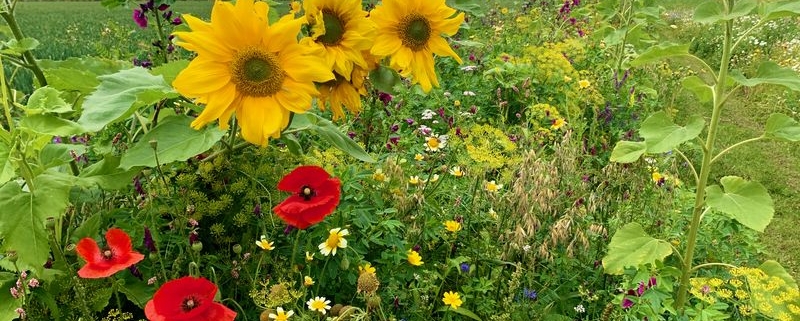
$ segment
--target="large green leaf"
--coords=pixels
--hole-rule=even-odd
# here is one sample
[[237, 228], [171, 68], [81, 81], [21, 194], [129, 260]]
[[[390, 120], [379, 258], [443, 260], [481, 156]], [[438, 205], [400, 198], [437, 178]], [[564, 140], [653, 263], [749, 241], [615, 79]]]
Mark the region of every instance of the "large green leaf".
[[51, 87], [41, 87], [34, 91], [29, 98], [27, 103], [24, 109], [28, 115], [47, 113], [64, 113], [72, 111], [72, 106], [65, 101], [60, 96], [61, 92], [58, 90]]
[[647, 148], [647, 153], [662, 153], [672, 150], [676, 147], [685, 142], [696, 138], [702, 131], [704, 127], [704, 121], [699, 117], [692, 118], [687, 126], [683, 127], [675, 124], [664, 111], [660, 111], [647, 118], [642, 124], [640, 130], [640, 136], [644, 138]]
[[706, 188], [706, 201], [708, 205], [717, 210], [730, 215], [744, 226], [762, 232], [771, 221], [774, 213], [773, 202], [765, 187], [757, 182], [750, 182], [740, 177], [732, 176], [726, 176], [720, 180], [722, 187], [715, 185], [710, 186]]
[[371, 163], [375, 161], [364, 149], [344, 133], [335, 125], [331, 121], [324, 119], [317, 115], [312, 113], [307, 113], [303, 114], [294, 114], [292, 122], [289, 128], [311, 130], [321, 137], [329, 142], [337, 148], [362, 161]]
[[39, 63], [45, 74], [48, 81], [48, 86], [52, 87], [65, 92], [69, 91], [73, 91], [85, 94], [91, 93], [100, 83], [96, 76], [110, 74], [121, 70], [125, 65], [129, 66], [131, 64], [115, 60], [110, 60], [93, 57], [84, 57], [82, 58], [70, 58], [66, 60], [40, 60]]
[[63, 165], [72, 161], [73, 159], [73, 154], [78, 157], [87, 151], [88, 147], [81, 144], [48, 144], [44, 146], [39, 154], [39, 163], [45, 168], [49, 168]]
[[796, 281], [782, 266], [779, 262], [772, 260], [768, 260], [758, 267], [767, 275], [771, 277], [777, 277], [784, 281], [787, 287], [797, 289], [798, 287]]
[[393, 94], [397, 93], [394, 87], [401, 84], [402, 80], [399, 74], [395, 71], [390, 68], [383, 66], [379, 66], [378, 68], [370, 72], [369, 78], [372, 85], [379, 90], [388, 93]]
[[647, 149], [647, 145], [643, 142], [623, 141], [618, 141], [611, 154], [610, 161], [620, 163], [630, 163], [634, 162], [639, 159], [639, 157], [645, 153]]
[[483, 9], [486, 5], [483, 5], [483, 1], [475, 0], [447, 0], [447, 4], [451, 7], [457, 9], [457, 10], [466, 12], [474, 16], [479, 17], [484, 16]]
[[102, 188], [108, 190], [118, 190], [130, 186], [134, 177], [139, 172], [136, 168], [125, 170], [119, 168], [121, 159], [119, 156], [109, 155], [105, 155], [103, 160], [83, 169], [78, 177], [92, 185], [97, 184]]
[[157, 76], [159, 75], [163, 76], [164, 79], [167, 84], [171, 84], [180, 72], [184, 70], [188, 66], [189, 62], [188, 60], [176, 60], [152, 69], [152, 74]]
[[626, 267], [635, 267], [661, 260], [672, 254], [672, 248], [670, 244], [664, 240], [656, 239], [648, 235], [638, 223], [629, 223], [617, 231], [612, 238], [608, 248], [608, 252], [602, 261], [604, 267], [605, 273], [612, 274], [621, 275]]
[[784, 17], [788, 17], [800, 15], [800, 2], [795, 0], [785, 0], [783, 1], [779, 1], [766, 3], [763, 10], [761, 12], [762, 19], [766, 21], [772, 20]]
[[691, 91], [697, 97], [700, 102], [708, 102], [712, 101], [713, 97], [713, 88], [707, 84], [700, 77], [696, 76], [690, 76], [682, 80], [683, 87]]
[[784, 86], [794, 91], [800, 91], [800, 75], [790, 68], [784, 68], [771, 61], [766, 61], [761, 64], [754, 78], [747, 78], [739, 71], [732, 71], [731, 76], [736, 82], [742, 85], [750, 87], [762, 84], [771, 84]]
[[51, 114], [38, 114], [27, 116], [21, 119], [19, 126], [21, 128], [27, 129], [36, 133], [47, 135], [60, 136], [68, 136], [82, 134], [88, 131], [84, 127], [77, 123]]
[[33, 38], [22, 38], [21, 40], [11, 39], [4, 43], [5, 49], [2, 50], [3, 53], [8, 53], [17, 55], [21, 55], [28, 51], [32, 50], [39, 46], [39, 41]]
[[5, 290], [0, 292], [0, 321], [8, 321], [15, 320], [18, 316], [15, 310], [22, 306], [22, 299], [14, 299], [8, 289], [13, 288], [17, 278], [16, 274], [5, 272], [0, 272], [0, 289]]
[[660, 61], [664, 59], [672, 57], [689, 56], [689, 44], [664, 44], [662, 45], [654, 46], [649, 49], [630, 62], [630, 66], [636, 67], [647, 64]]
[[748, 278], [748, 282], [756, 282], [761, 284], [750, 284], [750, 289], [754, 297], [761, 297], [760, 304], [754, 305], [758, 311], [773, 319], [779, 320], [781, 315], [792, 315], [792, 311], [787, 307], [791, 304], [796, 306], [800, 306], [800, 300], [795, 296], [794, 300], [786, 301], [792, 297], [785, 294], [798, 291], [798, 287], [796, 282], [788, 272], [776, 261], [768, 260], [758, 267], [766, 276], [762, 278]]
[[69, 201], [69, 190], [72, 182], [62, 175], [51, 172], [46, 172], [33, 179], [33, 193], [23, 190], [19, 184], [13, 181], [8, 182], [0, 188], [0, 206], [3, 210], [2, 217], [0, 221], [0, 238], [4, 239], [0, 247], [0, 252], [16, 251], [18, 258], [17, 265], [22, 269], [32, 270], [41, 277], [45, 277], [43, 266], [49, 257], [50, 247], [45, 225], [47, 218], [57, 218], [63, 215]]
[[100, 84], [96, 90], [87, 98], [83, 105], [83, 112], [78, 122], [89, 131], [93, 132], [98, 131], [107, 125], [127, 118], [138, 108], [154, 104], [162, 99], [178, 97], [178, 95], [164, 80], [163, 76], [155, 76], [151, 74], [144, 68], [137, 67], [120, 71], [111, 75], [99, 76]]
[[137, 142], [121, 158], [120, 167], [126, 170], [136, 166], [155, 167], [157, 164], [154, 151], [151, 145], [153, 141], [157, 143], [158, 161], [162, 165], [177, 161], [183, 161], [208, 150], [224, 136], [225, 132], [216, 127], [208, 126], [200, 130], [191, 129], [190, 125], [193, 119], [183, 114], [166, 118]]
[[789, 116], [778, 113], [773, 113], [768, 119], [766, 123], [765, 133], [765, 137], [794, 142], [800, 141], [800, 123]]
[[756, 0], [739, 0], [734, 5], [730, 12], [726, 14], [722, 5], [722, 4], [717, 1], [707, 1], [699, 5], [695, 10], [693, 20], [700, 23], [707, 24], [714, 23], [718, 21], [725, 21], [730, 20], [747, 15], [757, 7], [757, 3]]
[[15, 177], [15, 169], [14, 164], [10, 161], [11, 152], [10, 148], [4, 141], [0, 140], [0, 184], [4, 183]]
[[475, 320], [480, 321], [484, 319], [481, 319], [481, 318], [471, 311], [462, 307], [460, 307], [456, 309], [452, 309], [451, 307], [447, 306], [442, 306], [436, 311], [439, 312], [453, 312], [469, 318]]

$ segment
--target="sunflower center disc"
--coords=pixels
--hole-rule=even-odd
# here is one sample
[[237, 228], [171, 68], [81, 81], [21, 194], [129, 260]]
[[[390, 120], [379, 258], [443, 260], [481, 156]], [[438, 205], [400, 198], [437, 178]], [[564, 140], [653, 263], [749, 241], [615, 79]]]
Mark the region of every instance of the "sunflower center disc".
[[424, 16], [413, 14], [404, 18], [401, 24], [401, 37], [403, 45], [415, 51], [418, 51], [424, 48], [431, 36], [431, 27], [429, 22]]
[[260, 48], [248, 48], [237, 53], [235, 58], [231, 65], [232, 73], [232, 81], [236, 86], [238, 91], [248, 96], [263, 97], [272, 95], [281, 90], [285, 74], [278, 63], [278, 59], [275, 55]]
[[325, 44], [323, 45], [331, 46], [339, 44], [342, 41], [345, 28], [344, 29], [344, 24], [341, 19], [336, 13], [331, 10], [327, 9], [322, 9], [323, 17], [323, 21], [325, 29], [325, 34], [318, 37], [316, 41]]

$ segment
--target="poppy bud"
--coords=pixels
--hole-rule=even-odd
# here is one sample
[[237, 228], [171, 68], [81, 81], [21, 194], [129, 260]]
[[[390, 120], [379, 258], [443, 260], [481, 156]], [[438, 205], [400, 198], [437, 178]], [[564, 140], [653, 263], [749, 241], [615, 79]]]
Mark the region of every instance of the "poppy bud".
[[344, 306], [342, 304], [338, 304], [338, 303], [334, 305], [330, 310], [332, 316], [338, 316]]
[[9, 261], [13, 263], [17, 262], [18, 258], [17, 252], [15, 251], [10, 251], [6, 253], [6, 257], [8, 260]]
[[262, 321], [271, 321], [270, 317], [269, 319], [269, 314], [274, 314], [275, 312], [274, 310], [268, 309], [267, 309], [260, 314], [259, 320]]
[[345, 256], [340, 263], [340, 269], [343, 270], [347, 270], [349, 267], [350, 263], [349, 259]]
[[198, 252], [202, 251], [203, 247], [203, 246], [202, 242], [198, 241], [191, 245], [192, 250]]
[[367, 300], [367, 307], [370, 309], [376, 309], [380, 307], [381, 299], [379, 295], [371, 295]]
[[242, 250], [242, 246], [239, 244], [235, 244], [233, 247], [233, 252], [237, 254], [241, 254]]
[[151, 252], [148, 256], [151, 261], [155, 261], [154, 262], [159, 260], [159, 257], [157, 253], [153, 252]]

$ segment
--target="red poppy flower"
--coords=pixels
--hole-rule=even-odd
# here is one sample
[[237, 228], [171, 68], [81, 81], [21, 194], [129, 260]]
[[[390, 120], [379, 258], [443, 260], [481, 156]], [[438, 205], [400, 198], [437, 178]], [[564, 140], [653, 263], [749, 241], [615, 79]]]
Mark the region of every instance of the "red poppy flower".
[[331, 177], [325, 170], [317, 166], [300, 166], [284, 177], [278, 184], [278, 189], [292, 193], [293, 194], [272, 210], [287, 223], [300, 229], [304, 229], [312, 225], [320, 222], [335, 209], [340, 200], [340, 181], [336, 178]]
[[102, 278], [110, 276], [142, 260], [145, 257], [141, 254], [132, 250], [132, 245], [130, 236], [120, 229], [116, 228], [112, 228], [107, 231], [105, 236], [107, 247], [101, 251], [97, 243], [93, 238], [82, 238], [77, 245], [77, 252], [87, 263], [78, 271], [78, 275], [83, 278]]
[[234, 320], [237, 314], [222, 304], [213, 301], [218, 289], [215, 284], [204, 278], [197, 278], [188, 276], [167, 282], [158, 289], [153, 297], [145, 306], [145, 313], [147, 318], [152, 321], [181, 321], [185, 320], [200, 321], [229, 321]]

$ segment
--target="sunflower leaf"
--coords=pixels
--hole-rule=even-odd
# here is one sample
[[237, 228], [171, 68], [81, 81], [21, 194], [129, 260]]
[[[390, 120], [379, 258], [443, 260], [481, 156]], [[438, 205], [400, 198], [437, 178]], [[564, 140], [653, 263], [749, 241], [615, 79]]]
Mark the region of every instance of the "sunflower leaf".
[[[183, 115], [179, 115], [167, 118], [146, 134], [123, 155], [119, 166], [126, 170], [136, 166], [156, 167], [158, 163], [162, 165], [177, 161], [183, 161], [206, 151], [212, 147], [224, 136], [225, 132], [216, 127], [208, 126], [200, 130], [196, 130], [190, 127], [193, 118]], [[156, 150], [159, 156], [156, 160]], [[157, 146], [155, 151], [153, 145]]]
[[717, 210], [730, 215], [743, 225], [756, 231], [763, 232], [772, 219], [774, 214], [773, 202], [765, 187], [759, 183], [748, 181], [740, 177], [732, 176], [725, 176], [720, 181], [722, 188], [716, 184], [706, 188], [706, 201], [709, 206]]
[[608, 253], [602, 260], [603, 265], [606, 273], [611, 274], [621, 275], [626, 267], [634, 266], [635, 267], [643, 264], [652, 263], [658, 260], [662, 260], [672, 253], [672, 248], [670, 244], [663, 240], [654, 238], [648, 235], [639, 223], [629, 223], [617, 231], [613, 237], [608, 247]]
[[297, 126], [307, 128], [313, 131], [336, 147], [353, 157], [365, 162], [374, 163], [375, 161], [365, 150], [348, 136], [341, 132], [341, 130], [330, 121], [322, 118], [315, 114], [309, 112], [304, 114], [298, 114], [294, 115], [293, 123], [297, 122]]
[[779, 113], [773, 113], [768, 119], [766, 123], [765, 133], [765, 137], [794, 142], [800, 141], [800, 123], [789, 116]]
[[646, 143], [642, 142], [624, 141], [619, 141], [615, 146], [610, 157], [610, 161], [614, 162], [623, 163], [630, 163], [634, 162], [640, 158], [646, 151], [647, 147]]

